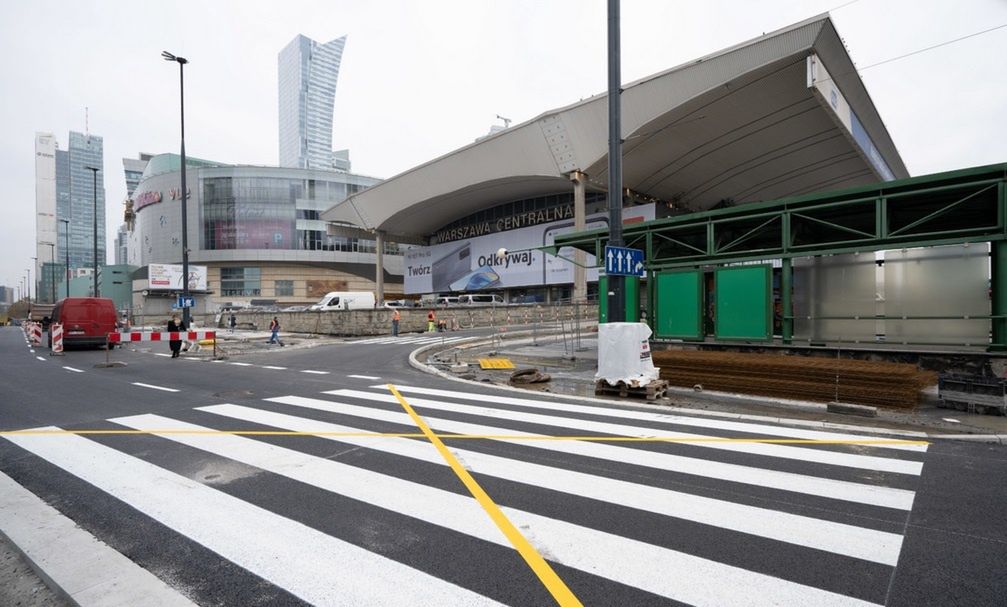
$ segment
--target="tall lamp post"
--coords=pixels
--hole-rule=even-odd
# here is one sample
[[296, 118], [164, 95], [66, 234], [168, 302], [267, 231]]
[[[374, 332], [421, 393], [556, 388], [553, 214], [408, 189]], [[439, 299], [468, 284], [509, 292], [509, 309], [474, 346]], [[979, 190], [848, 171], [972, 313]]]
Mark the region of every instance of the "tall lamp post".
[[96, 167], [84, 167], [93, 172], [93, 208], [94, 212], [93, 231], [93, 297], [100, 297], [98, 282], [98, 244], [97, 213], [97, 172], [101, 169]]
[[[189, 296], [189, 271], [187, 237], [187, 200], [188, 196], [186, 182], [186, 161], [184, 135], [184, 65], [188, 63], [187, 59], [175, 55], [167, 51], [163, 51], [162, 56], [166, 61], [178, 63], [180, 71], [180, 118], [181, 146], [180, 151], [181, 163], [181, 195], [182, 249], [182, 274], [183, 278], [182, 293], [183, 298], [187, 301]], [[190, 310], [187, 305], [183, 310], [183, 322], [186, 327], [190, 327]]]
[[50, 287], [51, 303], [55, 303], [56, 299], [55, 294], [55, 268], [54, 251], [55, 243], [47, 243], [50, 247], [50, 266], [49, 271]]
[[[621, 96], [620, 19], [620, 0], [608, 0], [608, 105], [609, 131], [608, 164], [609, 178], [608, 197], [609, 219], [609, 245], [615, 247], [623, 247], [622, 226], [623, 191], [622, 185]], [[625, 278], [620, 275], [610, 275], [606, 278], [609, 292], [607, 321], [612, 322], [622, 322], [626, 321], [625, 308]]]
[[30, 269], [26, 269], [26, 276], [25, 283], [28, 303], [31, 304], [31, 294]]
[[65, 227], [65, 244], [64, 248], [65, 256], [65, 270], [64, 275], [66, 282], [66, 297], [68, 298], [70, 294], [69, 286], [70, 280], [69, 253], [68, 238], [69, 240], [69, 225], [70, 221], [67, 219], [60, 219], [59, 221], [63, 223]]

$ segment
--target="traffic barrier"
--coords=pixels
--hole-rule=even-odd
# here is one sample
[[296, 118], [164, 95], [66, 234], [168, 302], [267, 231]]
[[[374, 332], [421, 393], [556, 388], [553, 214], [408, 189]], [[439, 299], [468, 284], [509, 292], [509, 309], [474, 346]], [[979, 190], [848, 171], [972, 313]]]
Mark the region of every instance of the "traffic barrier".
[[142, 332], [111, 332], [107, 334], [106, 347], [106, 365], [111, 366], [109, 353], [114, 345], [126, 342], [149, 342], [190, 341], [212, 340], [213, 346], [213, 358], [216, 359], [217, 352], [216, 345], [216, 331], [182, 331], [172, 332], [164, 331]]
[[188, 341], [209, 340], [215, 339], [215, 331], [196, 331], [178, 332], [155, 331], [151, 332], [113, 332], [108, 334], [108, 343], [115, 344], [126, 342], [149, 341], [159, 342], [166, 341], [184, 340]]
[[61, 324], [55, 323], [50, 325], [51, 336], [52, 340], [51, 347], [51, 355], [63, 355], [63, 328]]
[[40, 323], [32, 323], [30, 327], [30, 331], [31, 333], [30, 338], [32, 345], [39, 346], [41, 343], [41, 338], [42, 332]]

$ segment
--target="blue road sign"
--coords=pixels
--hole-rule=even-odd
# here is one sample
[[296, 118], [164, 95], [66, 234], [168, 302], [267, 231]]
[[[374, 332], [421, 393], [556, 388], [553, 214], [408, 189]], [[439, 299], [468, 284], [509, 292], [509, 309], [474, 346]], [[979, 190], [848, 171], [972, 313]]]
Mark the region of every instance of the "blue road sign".
[[194, 297], [192, 296], [187, 297], [179, 296], [175, 307], [180, 308], [190, 308], [194, 307]]
[[605, 273], [608, 275], [645, 276], [643, 251], [631, 248], [606, 246], [605, 251]]

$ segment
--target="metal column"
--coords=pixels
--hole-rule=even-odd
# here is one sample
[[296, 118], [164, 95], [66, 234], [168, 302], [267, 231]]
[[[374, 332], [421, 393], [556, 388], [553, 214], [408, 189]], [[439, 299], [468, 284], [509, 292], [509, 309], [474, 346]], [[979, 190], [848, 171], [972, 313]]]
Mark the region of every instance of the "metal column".
[[781, 279], [780, 283], [781, 295], [781, 331], [783, 343], [790, 344], [792, 340], [793, 330], [792, 305], [792, 258], [783, 258], [781, 266]]
[[376, 230], [376, 266], [375, 264], [376, 303], [380, 308], [384, 303], [383, 251], [385, 239], [385, 233], [381, 230]]
[[[571, 173], [570, 178], [574, 185], [574, 231], [584, 231], [586, 225], [585, 212], [587, 175], [579, 171]], [[577, 247], [574, 254], [574, 285], [572, 297], [573, 301], [578, 302], [585, 301], [587, 297], [586, 272], [585, 273], [586, 253]]]
[[993, 345], [991, 349], [1002, 350], [1007, 349], [1007, 318], [1003, 318], [1007, 313], [1007, 241], [992, 241], [991, 246], [991, 266], [992, 315], [993, 315], [992, 325]]

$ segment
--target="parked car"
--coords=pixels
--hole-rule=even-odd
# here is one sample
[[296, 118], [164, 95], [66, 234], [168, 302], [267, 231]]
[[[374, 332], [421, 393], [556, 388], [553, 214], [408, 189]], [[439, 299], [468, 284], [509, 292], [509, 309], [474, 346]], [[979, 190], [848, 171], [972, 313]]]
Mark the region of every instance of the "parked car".
[[490, 294], [464, 294], [458, 297], [458, 301], [459, 305], [476, 306], [483, 306], [502, 305], [505, 303], [502, 296], [495, 294]]
[[[107, 342], [107, 334], [116, 331], [118, 319], [113, 299], [88, 297], [71, 297], [58, 301], [52, 312], [51, 322], [62, 324], [64, 346], [104, 346]], [[49, 345], [52, 346], [52, 334], [50, 329], [49, 336]]]

